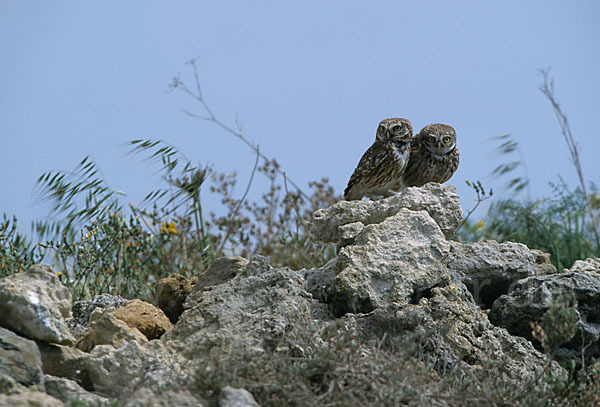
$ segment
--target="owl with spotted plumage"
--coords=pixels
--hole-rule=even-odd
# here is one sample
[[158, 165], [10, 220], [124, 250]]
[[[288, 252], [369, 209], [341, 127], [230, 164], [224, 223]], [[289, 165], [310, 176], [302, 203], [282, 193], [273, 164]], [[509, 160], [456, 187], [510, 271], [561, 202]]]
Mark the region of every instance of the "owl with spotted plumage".
[[374, 143], [369, 147], [360, 160], [358, 165], [352, 174], [344, 193], [344, 200], [359, 200], [366, 196], [375, 199], [393, 195], [392, 188], [401, 182], [401, 178], [409, 160], [411, 144], [413, 137], [413, 130], [409, 120], [401, 118], [389, 118], [381, 121], [378, 126]]
[[456, 132], [454, 128], [448, 125], [442, 124], [429, 124], [422, 129], [414, 138], [411, 143], [410, 152], [410, 158], [398, 184], [392, 190], [397, 191], [402, 188], [414, 186], [419, 187], [429, 182], [443, 183], [449, 180], [457, 169], [459, 164], [459, 152], [456, 145]]

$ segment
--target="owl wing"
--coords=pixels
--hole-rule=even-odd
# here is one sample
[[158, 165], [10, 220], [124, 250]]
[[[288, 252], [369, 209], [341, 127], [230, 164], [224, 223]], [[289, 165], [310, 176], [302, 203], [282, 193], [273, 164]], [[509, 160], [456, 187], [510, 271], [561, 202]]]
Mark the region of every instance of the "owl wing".
[[385, 162], [386, 152], [385, 146], [380, 141], [375, 141], [362, 156], [356, 168], [352, 174], [345, 190], [344, 191], [344, 197], [347, 199], [352, 188], [360, 184], [371, 187], [375, 185], [377, 180], [377, 173], [383, 163]]

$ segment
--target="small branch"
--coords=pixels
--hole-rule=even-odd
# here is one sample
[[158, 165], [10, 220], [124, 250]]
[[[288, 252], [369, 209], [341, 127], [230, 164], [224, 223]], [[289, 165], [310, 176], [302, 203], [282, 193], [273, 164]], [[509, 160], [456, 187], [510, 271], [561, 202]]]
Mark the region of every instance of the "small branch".
[[572, 134], [567, 116], [562, 110], [555, 97], [554, 92], [554, 83], [553, 79], [549, 79], [549, 69], [538, 71], [544, 82], [538, 88], [551, 104], [560, 126], [562, 135], [567, 145], [573, 164], [575, 167], [579, 180], [587, 205], [588, 212], [592, 221], [593, 230], [596, 240], [596, 247], [600, 251], [600, 234], [598, 228], [598, 223], [593, 211], [591, 200], [588, 193], [583, 174], [579, 153], [578, 146]]
[[[211, 122], [215, 124], [236, 137], [246, 144], [250, 148], [261, 158], [266, 161], [273, 161], [259, 151], [258, 147], [243, 136], [241, 126], [238, 118], [236, 118], [237, 131], [227, 125], [218, 119], [214, 114], [207, 103], [202, 94], [200, 81], [196, 61], [196, 57], [186, 63], [192, 66], [196, 89], [195, 93], [182, 81], [177, 77], [174, 78], [170, 89], [179, 89], [200, 103], [205, 111], [206, 116], [193, 113], [189, 111], [182, 109], [183, 113], [191, 117]], [[301, 196], [308, 200], [309, 198], [297, 184], [292, 180], [288, 178], [291, 185], [299, 192]], [[278, 174], [283, 176], [283, 171], [279, 169], [274, 169]]]
[[[240, 200], [234, 209], [228, 216], [231, 220], [236, 216], [248, 193], [250, 189], [259, 162], [260, 154], [257, 145], [257, 153], [255, 162], [250, 176], [249, 181], [243, 194]], [[222, 241], [218, 249], [217, 253], [221, 253], [222, 250], [232, 230], [231, 225], [228, 226], [227, 232]]]

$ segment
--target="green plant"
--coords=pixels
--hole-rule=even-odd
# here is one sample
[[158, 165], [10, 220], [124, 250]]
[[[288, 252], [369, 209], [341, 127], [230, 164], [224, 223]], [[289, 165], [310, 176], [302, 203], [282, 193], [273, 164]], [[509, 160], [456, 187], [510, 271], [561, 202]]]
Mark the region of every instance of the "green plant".
[[18, 232], [17, 221], [16, 217], [9, 218], [4, 213], [3, 220], [0, 224], [0, 277], [2, 277], [26, 270], [31, 265], [40, 261], [45, 256], [42, 247], [34, 244], [29, 239]]

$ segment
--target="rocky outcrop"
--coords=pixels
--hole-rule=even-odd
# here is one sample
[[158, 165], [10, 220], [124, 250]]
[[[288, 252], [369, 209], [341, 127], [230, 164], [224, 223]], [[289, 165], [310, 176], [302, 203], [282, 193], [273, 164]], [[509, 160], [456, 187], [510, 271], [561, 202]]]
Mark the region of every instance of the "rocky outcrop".
[[[164, 314], [144, 303], [107, 296], [74, 305], [73, 326], [79, 340], [74, 348], [68, 340], [44, 339], [36, 332], [29, 334], [37, 343], [16, 335], [25, 335], [21, 323], [8, 327], [12, 332], [0, 332], [0, 405], [18, 392], [21, 401], [46, 396], [50, 404], [63, 405], [70, 395], [94, 403], [109, 400], [123, 406], [201, 405], [256, 406], [261, 394], [256, 387], [241, 390], [238, 379], [257, 373], [246, 368], [273, 361], [253, 384], [281, 373], [281, 363], [291, 374], [290, 385], [298, 378], [297, 371], [323, 386], [309, 391], [344, 392], [345, 380], [326, 382], [322, 379], [345, 369], [349, 376], [371, 364], [379, 368], [382, 360], [375, 358], [381, 348], [392, 353], [394, 346], [410, 348], [406, 365], [429, 371], [427, 382], [437, 383], [451, 372], [461, 371], [469, 378], [496, 367], [504, 385], [540, 379], [542, 371], [559, 378], [566, 373], [556, 364], [551, 362], [528, 341], [529, 322], [541, 319], [556, 291], [567, 289], [576, 292], [579, 326], [591, 353], [598, 351], [600, 277], [597, 260], [576, 263], [570, 271], [557, 274], [545, 254], [516, 243], [481, 242], [466, 244], [448, 240], [457, 230], [462, 214], [453, 186], [429, 184], [422, 188], [409, 188], [383, 200], [342, 202], [314, 214], [313, 237], [337, 244], [337, 256], [321, 268], [297, 271], [271, 266], [265, 257], [220, 259], [194, 281], [175, 275], [156, 284], [156, 302], [174, 324], [172, 328]], [[49, 303], [43, 312], [60, 321], [69, 315], [70, 300], [49, 268], [36, 266], [30, 271], [0, 280], [0, 296], [18, 295], [15, 281], [20, 281], [21, 298], [31, 289]], [[28, 369], [5, 368], [4, 360], [20, 357], [15, 350], [22, 342], [34, 361], [21, 363]], [[343, 359], [326, 359], [350, 351], [358, 357], [346, 368]], [[42, 374], [34, 356], [39, 347]], [[34, 302], [20, 307], [36, 311]], [[401, 370], [392, 375], [412, 374]], [[47, 394], [35, 393], [31, 390], [45, 390]]]
[[519, 280], [528, 277], [555, 273], [556, 269], [550, 262], [549, 255], [538, 250], [531, 250], [522, 244], [509, 242], [499, 243], [493, 240], [466, 244], [455, 242], [450, 242], [450, 251], [446, 261], [448, 269], [454, 280], [463, 282], [471, 292], [477, 304], [489, 308], [498, 297], [509, 292]]
[[4, 327], [28, 338], [50, 343], [71, 344], [75, 341], [65, 321], [71, 314], [71, 295], [67, 288], [61, 284], [51, 267], [43, 265], [34, 265], [25, 272], [19, 273], [0, 279], [0, 326]]
[[420, 188], [410, 187], [389, 198], [380, 200], [350, 201], [341, 201], [328, 208], [319, 210], [314, 213], [311, 233], [315, 239], [325, 242], [341, 242], [345, 244], [351, 243], [353, 237], [357, 235], [364, 226], [379, 223], [396, 214], [402, 209], [407, 209], [411, 211], [426, 211], [439, 227], [443, 234], [448, 238], [454, 234], [462, 220], [462, 212], [456, 191], [454, 186], [430, 183]]
[[315, 300], [305, 289], [305, 281], [302, 274], [285, 268], [271, 268], [264, 257], [254, 256], [243, 270], [235, 277], [221, 284], [193, 292], [185, 302], [186, 309], [175, 326], [161, 338], [168, 347], [188, 359], [201, 360], [219, 353], [235, 350], [251, 353], [260, 353], [273, 350], [290, 332], [301, 329], [315, 318], [327, 319], [330, 315], [325, 305]]
[[488, 316], [492, 322], [507, 329], [511, 334], [521, 336], [533, 341], [532, 330], [530, 323], [540, 321], [549, 308], [550, 304], [561, 295], [574, 295], [577, 320], [577, 330], [575, 335], [560, 347], [557, 355], [563, 358], [576, 359], [581, 357], [583, 349], [586, 358], [592, 357], [596, 358], [600, 357], [600, 274], [587, 265], [596, 263], [596, 261], [588, 261], [575, 264], [572, 269], [577, 270], [587, 269], [584, 271], [573, 271], [567, 270], [561, 273], [550, 275], [526, 278], [517, 282], [509, 294], [502, 296], [495, 301]]
[[21, 337], [6, 329], [0, 327], [0, 378], [5, 377], [4, 382], [5, 392], [11, 392], [10, 388], [16, 389], [17, 385], [39, 389], [43, 389], [43, 377], [40, 353], [36, 344], [34, 341]]

